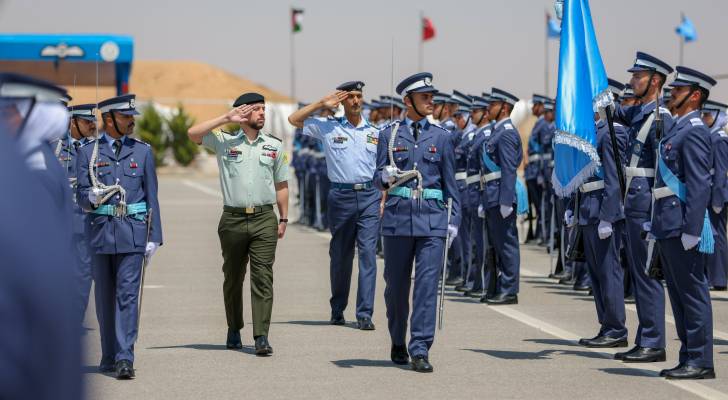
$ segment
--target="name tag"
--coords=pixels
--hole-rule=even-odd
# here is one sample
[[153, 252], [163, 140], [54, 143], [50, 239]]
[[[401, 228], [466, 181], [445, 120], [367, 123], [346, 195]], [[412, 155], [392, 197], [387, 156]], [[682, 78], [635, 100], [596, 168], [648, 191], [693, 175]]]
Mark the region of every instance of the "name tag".
[[264, 152], [263, 155], [269, 157], [273, 159], [276, 159], [277, 157], [277, 153], [276, 151], [272, 151], [270, 152]]
[[227, 150], [226, 155], [230, 158], [237, 158], [241, 153], [242, 152], [238, 150], [233, 148], [231, 148]]
[[343, 136], [335, 136], [337, 137], [333, 137], [333, 143], [337, 144], [341, 144], [345, 143], [348, 139], [347, 137]]

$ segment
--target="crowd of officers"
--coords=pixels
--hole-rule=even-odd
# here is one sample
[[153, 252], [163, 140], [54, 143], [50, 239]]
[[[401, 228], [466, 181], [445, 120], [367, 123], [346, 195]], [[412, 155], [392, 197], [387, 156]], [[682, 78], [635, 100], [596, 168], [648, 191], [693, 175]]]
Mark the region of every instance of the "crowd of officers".
[[[398, 97], [385, 95], [365, 103], [361, 81], [347, 82], [316, 103], [301, 106], [288, 120], [296, 127], [292, 163], [298, 183], [299, 223], [331, 231], [331, 324], [343, 324], [355, 246], [360, 254], [356, 320], [360, 329], [374, 329], [372, 318], [375, 272], [372, 257], [376, 251], [385, 259], [385, 299], [394, 363], [410, 363], [417, 372], [431, 372], [428, 351], [434, 336], [435, 290], [441, 268], [446, 268], [445, 285], [490, 305], [517, 304], [520, 257], [516, 215], [521, 215], [523, 243], [544, 247], [550, 256], [552, 279], [594, 296], [599, 330], [594, 337], [580, 340], [581, 345], [594, 348], [628, 347], [628, 334], [625, 322], [625, 300], [635, 302], [639, 321], [632, 348], [614, 357], [625, 362], [665, 362], [665, 287], [670, 299], [681, 344], [678, 366], [660, 373], [669, 379], [713, 379], [712, 316], [709, 290], [725, 291], [728, 264], [726, 243], [728, 148], [726, 105], [708, 99], [715, 80], [701, 72], [682, 66], [675, 68], [648, 53], [638, 52], [627, 84], [608, 79], [613, 105], [594, 113], [598, 162], [591, 165], [577, 190], [567, 196], [552, 179], [555, 165], [554, 145], [559, 139], [555, 122], [557, 100], [535, 94], [530, 103], [536, 122], [527, 138], [523, 173], [515, 176], [523, 158], [521, 139], [509, 116], [519, 98], [499, 88], [474, 96], [456, 90], [447, 94], [433, 89], [431, 74], [421, 73], [405, 79], [397, 88]], [[409, 347], [405, 345], [411, 273], [415, 283]], [[380, 223], [361, 223], [364, 217], [371, 222], [378, 202]], [[448, 251], [424, 240], [439, 236]], [[436, 144], [424, 132], [450, 139]]]

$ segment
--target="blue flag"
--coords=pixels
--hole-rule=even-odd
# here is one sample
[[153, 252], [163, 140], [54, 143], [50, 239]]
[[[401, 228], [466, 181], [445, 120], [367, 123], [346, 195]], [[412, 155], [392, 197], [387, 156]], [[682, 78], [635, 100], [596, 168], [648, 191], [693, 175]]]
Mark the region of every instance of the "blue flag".
[[694, 26], [691, 20], [684, 15], [682, 15], [682, 21], [680, 25], [675, 29], [677, 34], [683, 38], [687, 42], [691, 42], [697, 40], [697, 34]]
[[546, 16], [546, 25], [547, 37], [551, 39], [554, 38], [559, 38], [561, 33], [561, 27], [558, 21], [552, 18], [550, 14], [547, 11]]
[[608, 88], [606, 72], [600, 54], [592, 21], [588, 0], [566, 0], [564, 6], [564, 12], [560, 45], [556, 116], [556, 135], [554, 139], [554, 167], [552, 183], [556, 194], [561, 197], [569, 196], [594, 173], [601, 164], [596, 148], [596, 128], [594, 119], [595, 103], [603, 104], [611, 98]]

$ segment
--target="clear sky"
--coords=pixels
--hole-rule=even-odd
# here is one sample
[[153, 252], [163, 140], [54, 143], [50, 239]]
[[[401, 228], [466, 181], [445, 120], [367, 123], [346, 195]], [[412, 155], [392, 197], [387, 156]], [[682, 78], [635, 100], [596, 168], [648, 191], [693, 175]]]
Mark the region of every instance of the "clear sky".
[[[213, 64], [287, 94], [290, 90], [290, 6], [305, 9], [302, 32], [295, 35], [295, 51], [298, 98], [305, 101], [318, 99], [343, 81], [357, 79], [365, 81], [365, 97], [389, 93], [392, 79], [392, 43], [394, 39], [394, 81], [415, 72], [418, 66], [419, 11], [431, 18], [437, 31], [437, 38], [425, 44], [424, 69], [434, 73], [434, 85], [443, 90], [459, 89], [474, 95], [496, 85], [524, 98], [544, 91], [544, 11], [554, 12], [551, 0], [425, 0], [411, 1], [379, 0], [358, 1], [342, 0], [298, 0], [294, 3], [272, 0], [260, 1], [54, 0], [0, 0], [0, 32], [105, 33], [130, 34], [135, 38], [135, 58], [157, 60], [196, 60]], [[712, 75], [728, 74], [727, 33], [728, 0], [591, 0], [591, 8], [603, 58], [609, 75], [620, 80], [628, 80], [627, 68], [632, 64], [635, 51], [644, 50], [674, 65], [679, 61], [679, 40], [673, 29], [679, 24], [681, 10], [691, 18], [698, 32], [698, 41], [685, 45], [685, 64]], [[551, 74], [550, 95], [555, 93], [558, 44], [553, 40], [550, 44]], [[728, 102], [728, 79], [719, 82], [712, 95], [715, 100]]]

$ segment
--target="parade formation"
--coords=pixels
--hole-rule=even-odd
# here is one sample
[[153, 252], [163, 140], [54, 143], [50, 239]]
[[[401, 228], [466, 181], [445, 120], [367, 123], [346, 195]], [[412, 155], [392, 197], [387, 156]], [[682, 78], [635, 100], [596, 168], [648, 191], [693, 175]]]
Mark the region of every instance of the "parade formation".
[[[634, 62], [620, 67], [632, 75], [628, 83], [601, 76], [588, 97], [561, 82], [570, 79], [582, 86], [581, 78], [561, 76], [557, 97], [536, 93], [527, 101], [536, 124], [523, 139], [511, 117], [521, 98], [499, 87], [441, 91], [434, 74], [421, 71], [400, 78], [392, 93], [373, 97], [362, 80], [328, 83], [332, 91], [314, 103], [300, 105], [287, 119], [296, 131], [289, 153], [283, 139], [264, 133], [266, 98], [255, 91], [241, 94], [226, 113], [188, 128], [188, 137], [216, 157], [223, 203], [217, 229], [222, 257], [222, 297], [227, 326], [218, 329], [227, 349], [243, 349], [247, 331], [257, 357], [273, 356], [274, 265], [288, 226], [295, 222], [308, 232], [329, 231], [330, 325], [344, 326], [354, 272], [358, 286], [352, 304], [358, 330], [373, 331], [387, 325], [391, 362], [425, 374], [436, 370], [432, 347], [445, 310], [441, 291], [449, 290], [486, 307], [519, 307], [522, 245], [538, 249], [550, 260], [552, 280], [593, 297], [598, 332], [577, 342], [585, 348], [625, 348], [613, 357], [625, 363], [654, 363], [667, 361], [666, 292], [680, 344], [678, 364], [659, 373], [668, 380], [715, 379], [711, 292], [728, 290], [728, 134], [728, 106], [710, 96], [718, 81], [704, 72], [683, 65], [673, 66], [646, 51], [636, 51]], [[134, 344], [139, 336], [145, 273], [156, 251], [163, 249], [162, 215], [152, 146], [135, 138], [136, 95], [128, 93], [89, 104], [75, 104], [64, 87], [22, 74], [0, 73], [0, 145], [21, 160], [34, 201], [49, 200], [37, 207], [54, 209], [53, 226], [73, 227], [54, 244], [73, 266], [72, 300], [68, 315], [80, 333], [92, 285], [101, 351], [97, 369], [125, 381], [136, 377]], [[253, 330], [243, 331], [243, 285], [249, 267]], [[376, 297], [377, 258], [383, 258], [384, 299]], [[635, 303], [638, 325], [628, 327], [625, 301]], [[567, 0], [564, 23], [582, 10]], [[374, 308], [383, 303], [387, 321], [375, 321]], [[298, 221], [289, 221], [289, 203], [297, 208]], [[585, 110], [583, 118], [571, 117], [570, 110]]]

